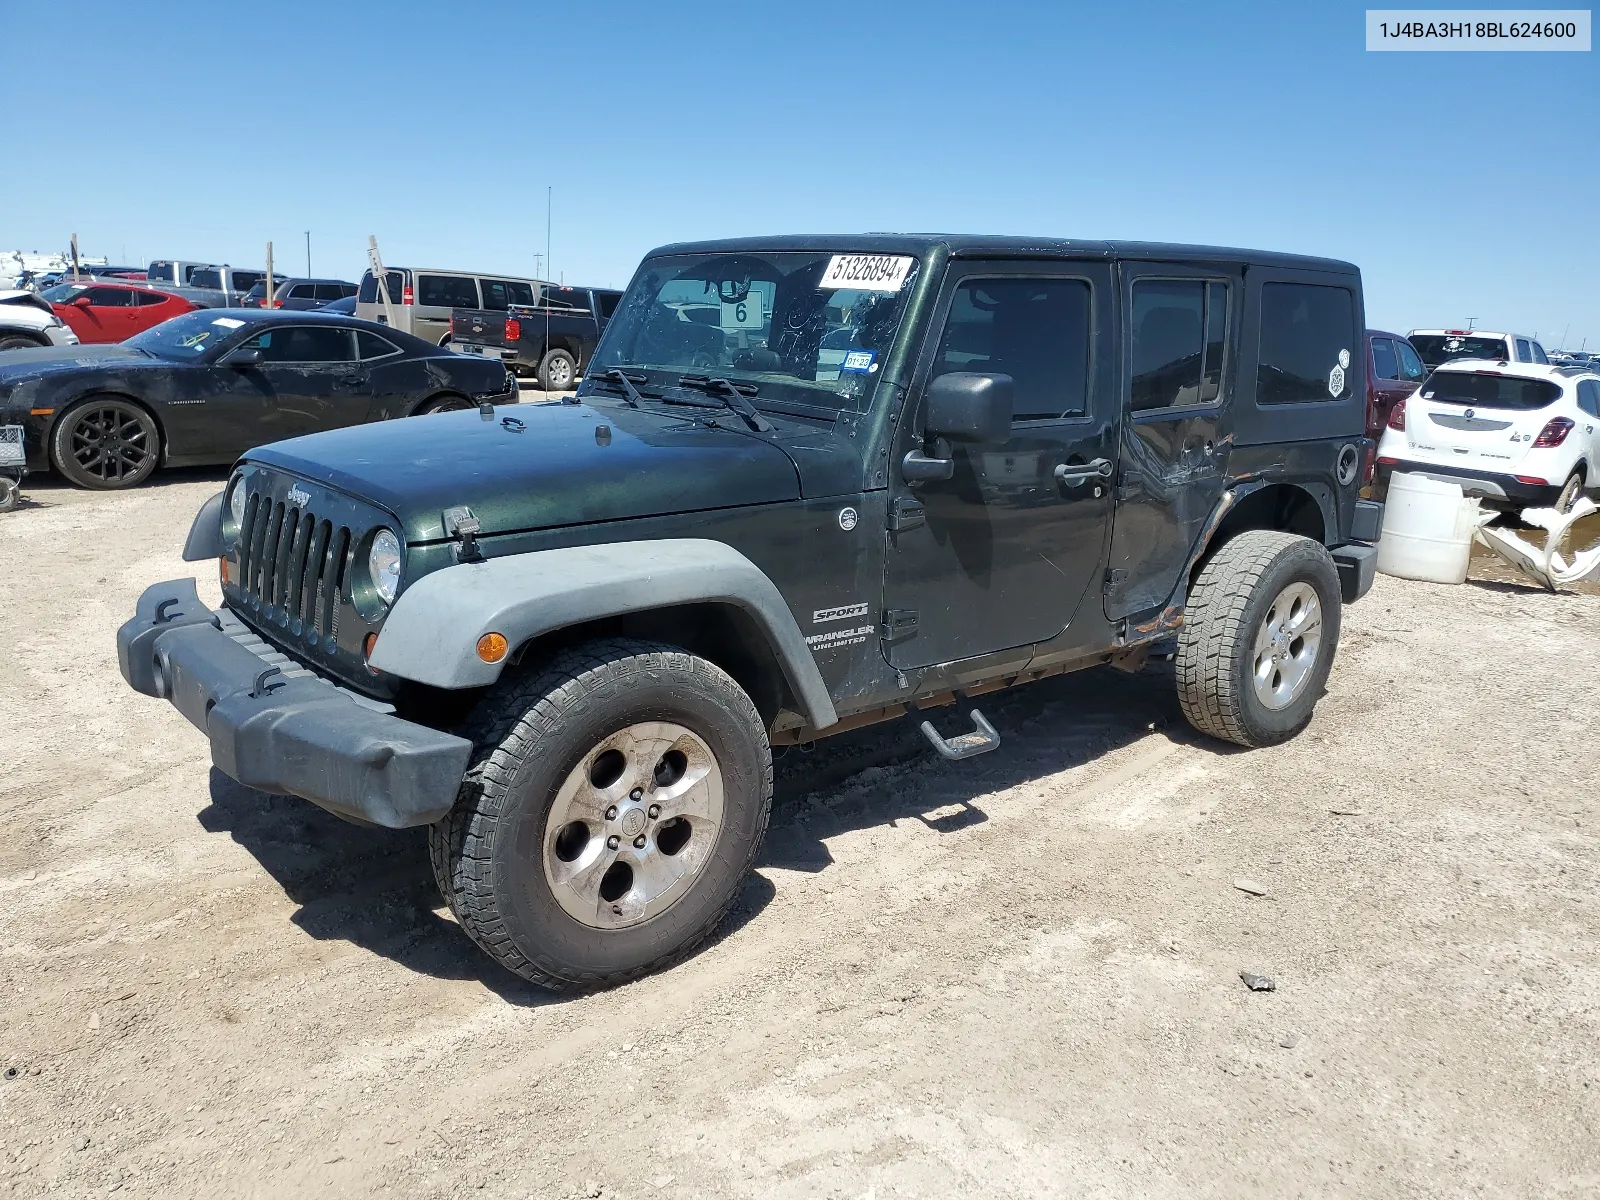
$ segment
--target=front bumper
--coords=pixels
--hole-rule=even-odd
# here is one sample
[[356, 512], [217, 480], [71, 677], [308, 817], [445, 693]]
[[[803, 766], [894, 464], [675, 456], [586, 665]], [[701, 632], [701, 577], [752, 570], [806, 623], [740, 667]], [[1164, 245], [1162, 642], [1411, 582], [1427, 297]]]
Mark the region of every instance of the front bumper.
[[431, 824], [444, 816], [453, 805], [471, 753], [471, 742], [397, 717], [384, 706], [346, 692], [271, 649], [225, 609], [214, 613], [199, 600], [193, 578], [154, 584], [139, 599], [135, 616], [117, 631], [118, 657], [122, 676], [137, 692], [168, 700], [210, 740], [214, 766], [241, 784], [265, 791], [302, 797], [346, 819], [394, 828]]
[[80, 338], [69, 326], [61, 325], [49, 327], [44, 331], [51, 344], [57, 346], [72, 346], [80, 344]]

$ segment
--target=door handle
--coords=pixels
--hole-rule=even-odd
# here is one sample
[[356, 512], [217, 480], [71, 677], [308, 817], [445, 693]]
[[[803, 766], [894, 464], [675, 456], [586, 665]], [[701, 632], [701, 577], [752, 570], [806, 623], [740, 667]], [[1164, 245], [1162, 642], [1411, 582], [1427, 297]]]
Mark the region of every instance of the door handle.
[[338, 381], [339, 383], [350, 386], [358, 386], [367, 382], [367, 377], [363, 375], [341, 377]]
[[1097, 458], [1087, 463], [1077, 464], [1059, 464], [1054, 471], [1054, 478], [1058, 484], [1065, 486], [1078, 486], [1095, 479], [1106, 480], [1112, 476], [1113, 466], [1109, 459]]

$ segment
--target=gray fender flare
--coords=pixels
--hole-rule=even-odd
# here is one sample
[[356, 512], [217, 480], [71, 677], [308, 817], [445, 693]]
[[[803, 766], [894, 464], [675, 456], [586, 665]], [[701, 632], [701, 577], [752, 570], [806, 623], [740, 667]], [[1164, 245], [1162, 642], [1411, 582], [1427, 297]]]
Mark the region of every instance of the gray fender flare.
[[763, 631], [807, 720], [818, 730], [838, 721], [829, 692], [793, 615], [776, 586], [753, 562], [726, 544], [699, 538], [623, 542], [538, 551], [452, 566], [427, 574], [402, 592], [383, 625], [370, 666], [399, 677], [450, 690], [485, 686], [498, 680], [505, 663], [484, 663], [475, 648], [485, 633], [499, 632], [515, 647], [543, 634], [586, 621], [694, 603], [724, 603], [743, 609]]
[[212, 560], [222, 557], [226, 552], [223, 538], [222, 521], [224, 492], [219, 492], [204, 503], [195, 517], [185, 543], [182, 557], [185, 562]]

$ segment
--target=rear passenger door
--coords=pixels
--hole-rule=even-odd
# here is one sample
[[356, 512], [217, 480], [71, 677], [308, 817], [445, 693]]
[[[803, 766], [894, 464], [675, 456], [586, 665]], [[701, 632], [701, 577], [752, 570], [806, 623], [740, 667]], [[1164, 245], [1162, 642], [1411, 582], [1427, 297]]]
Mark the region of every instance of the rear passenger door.
[[1367, 435], [1375, 440], [1379, 438], [1395, 403], [1409, 395], [1416, 386], [1406, 378], [1402, 368], [1399, 350], [1400, 343], [1389, 337], [1372, 337], [1371, 342], [1371, 362], [1369, 368], [1372, 372], [1371, 389], [1375, 401], [1368, 414]]
[[1237, 266], [1199, 267], [1169, 263], [1124, 263], [1122, 286], [1125, 380], [1112, 549], [1105, 583], [1107, 616], [1116, 620], [1157, 607], [1171, 594], [1221, 493], [1228, 447], [1221, 433], [1224, 410], [1232, 393], [1234, 315], [1239, 309], [1243, 278]]

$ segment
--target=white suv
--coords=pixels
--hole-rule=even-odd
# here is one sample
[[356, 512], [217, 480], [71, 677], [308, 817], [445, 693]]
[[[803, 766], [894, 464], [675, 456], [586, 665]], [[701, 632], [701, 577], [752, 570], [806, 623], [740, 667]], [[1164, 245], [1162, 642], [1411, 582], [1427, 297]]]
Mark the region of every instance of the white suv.
[[1548, 364], [1550, 359], [1537, 339], [1529, 336], [1480, 330], [1439, 329], [1411, 330], [1407, 337], [1428, 369], [1435, 369], [1448, 361], [1466, 359]]
[[1455, 360], [1433, 372], [1413, 396], [1394, 405], [1377, 451], [1380, 472], [1404, 471], [1460, 484], [1466, 494], [1509, 505], [1550, 505], [1566, 512], [1585, 489], [1594, 486], [1600, 457], [1600, 374], [1592, 369], [1490, 361]]
[[41, 347], [78, 345], [78, 336], [56, 316], [49, 303], [34, 293], [20, 290], [0, 290], [0, 351]]

